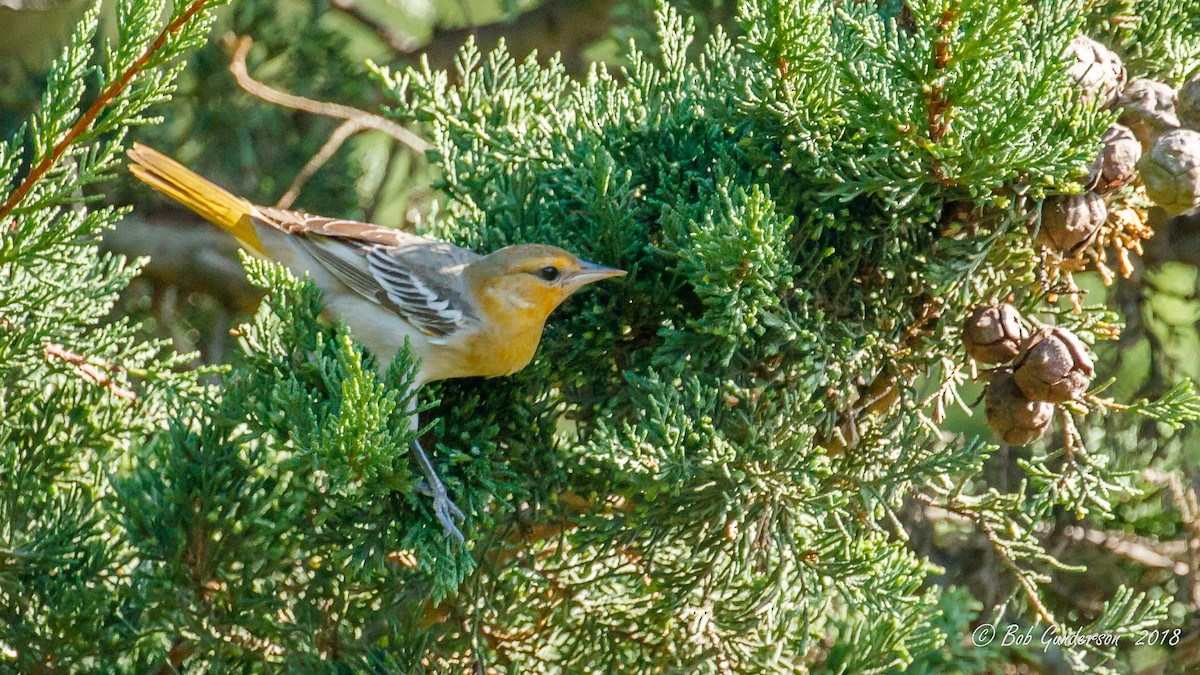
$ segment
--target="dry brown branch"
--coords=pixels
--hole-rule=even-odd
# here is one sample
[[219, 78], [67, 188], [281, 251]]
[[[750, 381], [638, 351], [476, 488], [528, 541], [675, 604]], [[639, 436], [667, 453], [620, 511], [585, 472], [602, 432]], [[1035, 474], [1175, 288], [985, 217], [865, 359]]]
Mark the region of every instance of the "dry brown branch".
[[158, 288], [175, 287], [184, 293], [199, 292], [212, 297], [223, 306], [234, 312], [251, 312], [263, 293], [249, 284], [237, 255], [237, 246], [234, 239], [214, 227], [194, 225], [200, 220], [182, 211], [165, 210], [150, 215], [132, 214], [126, 216], [120, 227], [106, 233], [101, 246], [105, 250], [131, 258], [149, 257], [140, 277]]
[[1062, 529], [1061, 534], [1075, 541], [1086, 542], [1102, 547], [1117, 555], [1149, 568], [1168, 569], [1178, 576], [1186, 576], [1191, 569], [1187, 563], [1173, 559], [1169, 547], [1157, 542], [1119, 532], [1106, 532], [1094, 529], [1070, 525]]
[[482, 25], [470, 25], [459, 28], [435, 28], [427, 43], [422, 44], [413, 37], [399, 34], [395, 30], [360, 7], [355, 0], [332, 0], [331, 6], [370, 30], [386, 45], [410, 64], [415, 65], [418, 58], [426, 58], [434, 70], [451, 70], [454, 65], [454, 58], [463, 42], [473, 36], [482, 48], [489, 49], [503, 38], [510, 53], [519, 60], [536, 51], [546, 56], [559, 52], [568, 71], [578, 74], [584, 72], [588, 64], [581, 54], [585, 48], [606, 34], [612, 21], [612, 11], [617, 4], [616, 0], [547, 0], [529, 10], [510, 18]]
[[352, 18], [375, 33], [377, 37], [394, 51], [401, 54], [409, 54], [417, 50], [420, 46], [419, 41], [411, 36], [402, 35], [365, 11], [353, 0], [331, 0], [332, 7]]
[[285, 193], [276, 203], [276, 207], [286, 209], [291, 207], [303, 186], [338, 150], [350, 137], [370, 127], [363, 120], [352, 119], [347, 120], [337, 127], [317, 153], [312, 156], [295, 178]]
[[1057, 620], [1041, 600], [1036, 587], [1025, 573], [1007, 553], [1004, 546], [994, 528], [983, 519], [978, 519], [976, 522], [1003, 563], [1014, 575], [1023, 589], [1027, 598], [1031, 603], [1042, 620], [1057, 630], [1061, 630]]
[[253, 42], [251, 38], [245, 36], [238, 38], [231, 34], [226, 37], [226, 47], [230, 54], [229, 70], [243, 89], [256, 97], [273, 104], [322, 116], [345, 120], [331, 135], [317, 153], [313, 155], [297, 175], [285, 194], [279, 199], [276, 205], [281, 208], [289, 208], [297, 198], [303, 186], [337, 151], [352, 135], [370, 129], [381, 131], [416, 152], [423, 153], [432, 147], [427, 141], [408, 129], [384, 117], [349, 106], [311, 99], [286, 93], [270, 87], [256, 80], [249, 74], [246, 59]]
[[110, 364], [106, 364], [102, 367], [93, 363], [85, 356], [70, 351], [61, 346], [47, 341], [44, 345], [44, 354], [48, 360], [52, 357], [74, 366], [82, 375], [105, 388], [119, 398], [130, 401], [136, 401], [137, 397], [134, 392], [119, 385], [112, 377], [110, 373], [119, 370], [117, 366]]
[[226, 37], [226, 46], [230, 53], [231, 60], [229, 68], [238, 84], [247, 92], [265, 101], [288, 108], [328, 117], [359, 122], [363, 127], [377, 130], [387, 134], [399, 142], [420, 153], [431, 149], [431, 145], [415, 133], [384, 117], [349, 106], [330, 102], [320, 101], [279, 91], [256, 80], [249, 74], [245, 60], [254, 42], [248, 37], [237, 37], [230, 35]]
[[[68, 148], [86, 132], [109, 104], [130, 85], [135, 76], [146, 67], [157, 52], [165, 45], [168, 38], [180, 30], [204, 7], [208, 0], [195, 0], [178, 17], [163, 28], [154, 40], [121, 75], [118, 79], [108, 85], [54, 147], [51, 152], [33, 167], [25, 178], [0, 206], [0, 223], [4, 220], [44, 175], [57, 164]], [[14, 222], [10, 227], [16, 227]]]
[[1182, 477], [1177, 473], [1170, 473], [1155, 469], [1145, 469], [1142, 473], [1143, 477], [1152, 482], [1165, 486], [1172, 495], [1172, 499], [1180, 512], [1180, 518], [1187, 536], [1187, 549], [1190, 565], [1191, 585], [1190, 594], [1193, 607], [1200, 608], [1200, 497], [1192, 486], [1185, 483]]
[[411, 35], [401, 35], [380, 20], [373, 17], [362, 9], [355, 0], [331, 0], [330, 6], [371, 30], [385, 44], [398, 54], [411, 54], [421, 47], [420, 41]]
[[996, 554], [1004, 565], [1015, 576], [1025, 595], [1040, 618], [1050, 626], [1062, 631], [1058, 621], [1041, 600], [1037, 588], [1024, 569], [1019, 566], [1006, 551], [1006, 547], [993, 526], [977, 513], [969, 509], [939, 503], [929, 495], [915, 493], [914, 498], [931, 508], [946, 513], [953, 514], [975, 525], [985, 536]]

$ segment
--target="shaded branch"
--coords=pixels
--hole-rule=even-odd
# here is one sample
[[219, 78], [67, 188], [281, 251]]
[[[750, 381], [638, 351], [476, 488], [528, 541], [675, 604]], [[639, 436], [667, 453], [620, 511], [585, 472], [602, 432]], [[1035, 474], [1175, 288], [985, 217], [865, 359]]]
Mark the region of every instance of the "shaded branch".
[[350, 137], [370, 127], [361, 120], [350, 119], [344, 122], [336, 128], [317, 153], [313, 155], [297, 175], [285, 193], [277, 202], [275, 206], [279, 208], [290, 208], [298, 196], [303, 186], [337, 151]]
[[1180, 475], [1149, 468], [1142, 472], [1143, 478], [1167, 488], [1180, 514], [1180, 519], [1187, 537], [1187, 551], [1190, 562], [1190, 597], [1193, 607], [1200, 607], [1200, 496], [1190, 484], [1186, 484]]
[[1060, 625], [1054, 616], [1041, 600], [1036, 584], [1008, 553], [1006, 545], [994, 528], [980, 513], [948, 504], [940, 504], [930, 496], [920, 493], [914, 493], [914, 498], [935, 511], [955, 515], [967, 522], [972, 523], [987, 539], [993, 550], [1003, 564], [1014, 575], [1039, 618], [1056, 629], [1060, 629]]
[[224, 306], [236, 311], [251, 312], [263, 293], [249, 284], [237, 254], [237, 246], [233, 238], [213, 227], [199, 224], [200, 219], [183, 216], [183, 212], [171, 210], [158, 213], [149, 218], [134, 213], [125, 217], [120, 227], [105, 233], [101, 249], [131, 258], [144, 257], [150, 258], [139, 277], [158, 287], [175, 287], [185, 292], [200, 292], [211, 296]]
[[1076, 542], [1086, 542], [1102, 547], [1116, 555], [1149, 568], [1171, 570], [1176, 576], [1186, 576], [1191, 568], [1187, 563], [1176, 560], [1170, 555], [1170, 548], [1182, 548], [1181, 546], [1169, 547], [1155, 541], [1119, 532], [1110, 532], [1070, 525], [1061, 530], [1061, 534]]
[[421, 45], [415, 37], [401, 34], [365, 11], [353, 0], [331, 0], [331, 7], [352, 18], [375, 33], [377, 37], [394, 51], [400, 54], [410, 54], [418, 50]]

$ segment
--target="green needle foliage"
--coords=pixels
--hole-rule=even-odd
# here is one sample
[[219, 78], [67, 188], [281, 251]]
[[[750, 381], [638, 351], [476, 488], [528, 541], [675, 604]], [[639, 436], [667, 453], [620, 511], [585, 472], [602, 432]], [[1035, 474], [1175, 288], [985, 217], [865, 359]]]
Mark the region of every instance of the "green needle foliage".
[[133, 631], [126, 614], [130, 599], [137, 596], [126, 570], [135, 555], [112, 507], [113, 477], [128, 460], [130, 451], [167, 422], [178, 400], [202, 395], [195, 373], [176, 372], [183, 359], [163, 343], [138, 341], [136, 325], [106, 319], [118, 296], [136, 274], [140, 264], [97, 253], [98, 235], [116, 224], [125, 210], [94, 206], [86, 188], [111, 177], [119, 165], [124, 136], [129, 126], [147, 123], [146, 109], [168, 97], [179, 65], [170, 65], [177, 56], [203, 42], [209, 9], [202, 3], [180, 3], [164, 17], [164, 2], [133, 0], [117, 3], [118, 34], [110, 41], [96, 39], [98, 5], [87, 12], [50, 74], [39, 114], [15, 137], [0, 142], [0, 368], [0, 668], [20, 672], [99, 668], [120, 658]]
[[[166, 93], [172, 71], [138, 80], [21, 202], [3, 231], [3, 418], [0, 422], [0, 665], [14, 670], [434, 672], [493, 669], [508, 672], [969, 672], [999, 666], [1012, 650], [965, 645], [974, 623], [985, 620], [1132, 636], [1165, 620], [1170, 599], [1158, 588], [1113, 588], [1093, 617], [1061, 612], [1043, 588], [1054, 575], [1079, 571], [1047, 552], [1044, 535], [1064, 515], [1103, 523], [1142, 486], [1113, 456], [1135, 449], [1064, 433], [1017, 456], [1015, 480], [994, 483], [983, 468], [1002, 459], [989, 439], [945, 432], [947, 410], [973, 405], [958, 329], [971, 306], [1008, 297], [1028, 316], [1068, 327], [1090, 344], [1109, 336], [1114, 314], [1097, 306], [1076, 313], [1052, 300], [1027, 224], [1045, 196], [1075, 192], [1113, 115], [1081, 102], [1061, 57], [1071, 37], [1109, 25], [1136, 74], [1185, 72], [1197, 45], [1194, 7], [1171, 1], [1087, 5], [1080, 0], [938, 0], [897, 3], [766, 0], [741, 4], [736, 28], [695, 44], [690, 23], [662, 5], [652, 54], [632, 48], [619, 72], [598, 64], [580, 81], [561, 67], [464, 46], [454, 73], [374, 68], [398, 118], [424, 126], [445, 197], [422, 233], [482, 251], [536, 240], [630, 271], [628, 277], [591, 288], [553, 315], [534, 364], [509, 379], [442, 383], [420, 391], [421, 437], [466, 519], [466, 548], [442, 534], [409, 455], [413, 360], [405, 349], [383, 373], [342, 324], [322, 321], [320, 291], [271, 263], [245, 260], [252, 281], [269, 293], [254, 320], [238, 329], [241, 351], [206, 390], [157, 344], [135, 344], [129, 323], [101, 321], [134, 269], [96, 256], [93, 239], [119, 212], [85, 210], [78, 189], [112, 172], [124, 129]], [[938, 581], [945, 569], [913, 552], [911, 513], [922, 508], [979, 537], [1003, 567], [1013, 590], [994, 608]], [[34, 167], [74, 122], [88, 64], [92, 14], [57, 68], [29, 144]], [[1074, 404], [1060, 415], [1087, 432], [1101, 418], [1141, 415], [1168, 430], [1196, 419], [1200, 401], [1186, 382], [1156, 401]], [[148, 45], [159, 11], [128, 0], [130, 23], [107, 54], [118, 65]], [[1110, 645], [1056, 647], [1063, 661], [1081, 673], [1121, 667]], [[16, 142], [0, 147], [8, 186], [21, 172]], [[1152, 30], [1113, 21], [1123, 11], [1159, 18]], [[49, 342], [86, 357], [91, 371], [47, 352]], [[177, 53], [200, 35], [186, 30], [168, 42]]]

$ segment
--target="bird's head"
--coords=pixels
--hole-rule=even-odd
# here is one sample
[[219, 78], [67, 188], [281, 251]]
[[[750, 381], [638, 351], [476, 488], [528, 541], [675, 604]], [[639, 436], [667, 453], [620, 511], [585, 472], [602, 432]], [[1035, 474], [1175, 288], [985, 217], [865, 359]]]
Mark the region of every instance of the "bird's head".
[[626, 271], [583, 261], [566, 251], [553, 246], [534, 244], [526, 244], [507, 247], [494, 252], [469, 265], [466, 272], [482, 303], [493, 305], [487, 308], [504, 314], [544, 319], [569, 296], [584, 286], [597, 281], [626, 275]]

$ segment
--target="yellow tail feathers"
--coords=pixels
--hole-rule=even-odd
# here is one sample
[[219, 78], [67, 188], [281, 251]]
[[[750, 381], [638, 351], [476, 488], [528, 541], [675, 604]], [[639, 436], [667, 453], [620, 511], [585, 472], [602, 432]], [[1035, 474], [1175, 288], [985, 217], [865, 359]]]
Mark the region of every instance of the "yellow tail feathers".
[[202, 177], [169, 157], [147, 146], [135, 143], [128, 155], [133, 161], [129, 168], [135, 177], [187, 207], [206, 219], [234, 235], [242, 245], [261, 254], [262, 248], [250, 217], [256, 209], [251, 202], [235, 195]]

